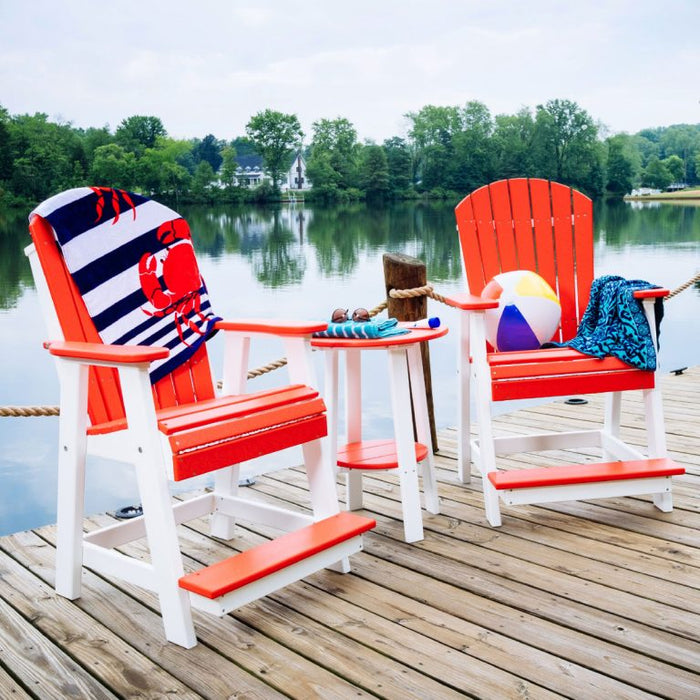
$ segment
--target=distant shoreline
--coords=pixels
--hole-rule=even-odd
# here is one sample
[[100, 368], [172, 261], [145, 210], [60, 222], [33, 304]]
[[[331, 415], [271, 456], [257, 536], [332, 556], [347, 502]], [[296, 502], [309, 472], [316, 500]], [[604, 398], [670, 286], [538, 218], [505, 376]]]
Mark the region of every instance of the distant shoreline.
[[622, 198], [625, 200], [634, 201], [669, 200], [673, 201], [692, 200], [700, 200], [700, 188], [696, 188], [694, 189], [684, 190], [677, 192], [665, 192], [656, 194], [642, 195], [626, 195]]

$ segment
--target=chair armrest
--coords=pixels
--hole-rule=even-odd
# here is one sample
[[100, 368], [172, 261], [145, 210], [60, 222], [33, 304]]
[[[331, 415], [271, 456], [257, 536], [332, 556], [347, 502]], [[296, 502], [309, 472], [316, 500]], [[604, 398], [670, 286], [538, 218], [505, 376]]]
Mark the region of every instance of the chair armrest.
[[664, 288], [652, 288], [648, 289], [637, 290], [633, 292], [634, 298], [638, 299], [661, 298], [665, 297], [669, 295], [669, 290]]
[[112, 345], [99, 343], [64, 341], [51, 341], [44, 344], [51, 354], [55, 356], [75, 360], [86, 360], [90, 363], [115, 365], [122, 364], [136, 364], [149, 363], [155, 360], [162, 359], [169, 355], [169, 350], [164, 347], [159, 347], [136, 345]]
[[445, 296], [445, 301], [448, 305], [462, 310], [475, 311], [484, 311], [488, 309], [493, 309], [497, 308], [499, 304], [498, 300], [485, 299], [480, 296], [464, 293], [458, 293], [450, 296]]
[[298, 321], [279, 319], [246, 318], [246, 319], [223, 320], [216, 322], [214, 327], [218, 330], [256, 334], [267, 334], [279, 336], [297, 336], [301, 337], [310, 335], [315, 332], [326, 330], [328, 326], [328, 322], [320, 322]]

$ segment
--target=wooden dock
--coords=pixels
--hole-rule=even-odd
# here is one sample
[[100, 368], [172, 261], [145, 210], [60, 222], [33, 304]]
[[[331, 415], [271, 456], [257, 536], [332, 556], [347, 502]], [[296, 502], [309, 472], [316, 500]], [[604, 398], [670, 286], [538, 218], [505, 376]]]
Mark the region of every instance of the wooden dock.
[[[365, 537], [365, 551], [353, 557], [350, 575], [324, 571], [220, 619], [194, 613], [200, 643], [190, 651], [165, 643], [154, 597], [127, 585], [117, 585], [86, 571], [82, 598], [72, 602], [53, 594], [54, 526], [0, 538], [0, 698], [79, 698], [357, 698], [364, 697], [437, 699], [453, 697], [508, 698], [700, 698], [700, 368], [663, 378], [670, 454], [688, 469], [685, 476], [674, 478], [675, 510], [667, 515], [655, 510], [647, 497], [503, 509], [503, 527], [494, 530], [485, 523], [479, 477], [462, 486], [456, 479], [454, 431], [440, 433], [437, 463], [442, 514], [424, 516], [426, 536], [422, 543], [404, 544], [396, 480], [382, 473], [367, 481], [365, 506], [379, 525]], [[547, 404], [504, 417], [498, 423], [514, 433], [531, 424], [566, 426], [575, 419], [587, 419], [600, 404], [597, 399], [586, 405]], [[263, 498], [307, 504], [299, 472], [291, 469], [258, 479], [252, 487]], [[205, 522], [181, 528], [189, 565], [215, 561], [228, 546], [207, 537]], [[623, 432], [634, 443], [643, 419], [638, 396]], [[233, 546], [247, 548], [271, 533], [242, 528]], [[102, 514], [86, 521], [87, 529], [110, 518]], [[512, 459], [512, 469], [535, 461]], [[538, 464], [550, 464], [558, 455], [546, 455]]]

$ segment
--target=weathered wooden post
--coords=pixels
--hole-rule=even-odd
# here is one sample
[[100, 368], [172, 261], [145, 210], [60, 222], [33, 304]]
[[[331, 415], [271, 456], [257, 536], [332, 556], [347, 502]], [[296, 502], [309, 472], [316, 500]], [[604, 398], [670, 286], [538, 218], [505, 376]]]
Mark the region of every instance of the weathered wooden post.
[[[417, 288], [425, 286], [427, 282], [427, 275], [425, 263], [418, 259], [404, 254], [386, 253], [383, 256], [383, 264], [389, 317], [408, 322], [421, 320], [427, 318], [427, 297], [423, 295], [405, 298], [392, 298], [389, 293], [394, 289], [400, 290]], [[429, 351], [428, 343], [424, 341], [421, 345], [421, 350], [425, 382], [431, 437], [434, 453], [438, 450], [433, 403]]]

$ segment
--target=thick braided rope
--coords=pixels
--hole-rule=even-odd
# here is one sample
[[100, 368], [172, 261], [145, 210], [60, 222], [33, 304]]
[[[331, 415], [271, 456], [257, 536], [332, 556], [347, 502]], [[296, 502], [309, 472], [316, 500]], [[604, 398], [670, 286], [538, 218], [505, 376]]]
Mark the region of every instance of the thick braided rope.
[[9, 417], [23, 417], [46, 416], [55, 416], [59, 415], [59, 406], [4, 406], [0, 408], [0, 416]]
[[442, 303], [445, 303], [445, 297], [442, 295], [436, 292], [431, 284], [427, 284], [423, 286], [411, 289], [405, 289], [401, 290], [395, 289], [390, 290], [389, 295], [393, 298], [408, 298], [422, 296], [428, 296]]
[[700, 270], [692, 278], [669, 293], [669, 295], [665, 298], [669, 299], [673, 297], [686, 289], [695, 283], [695, 282], [700, 281]]

